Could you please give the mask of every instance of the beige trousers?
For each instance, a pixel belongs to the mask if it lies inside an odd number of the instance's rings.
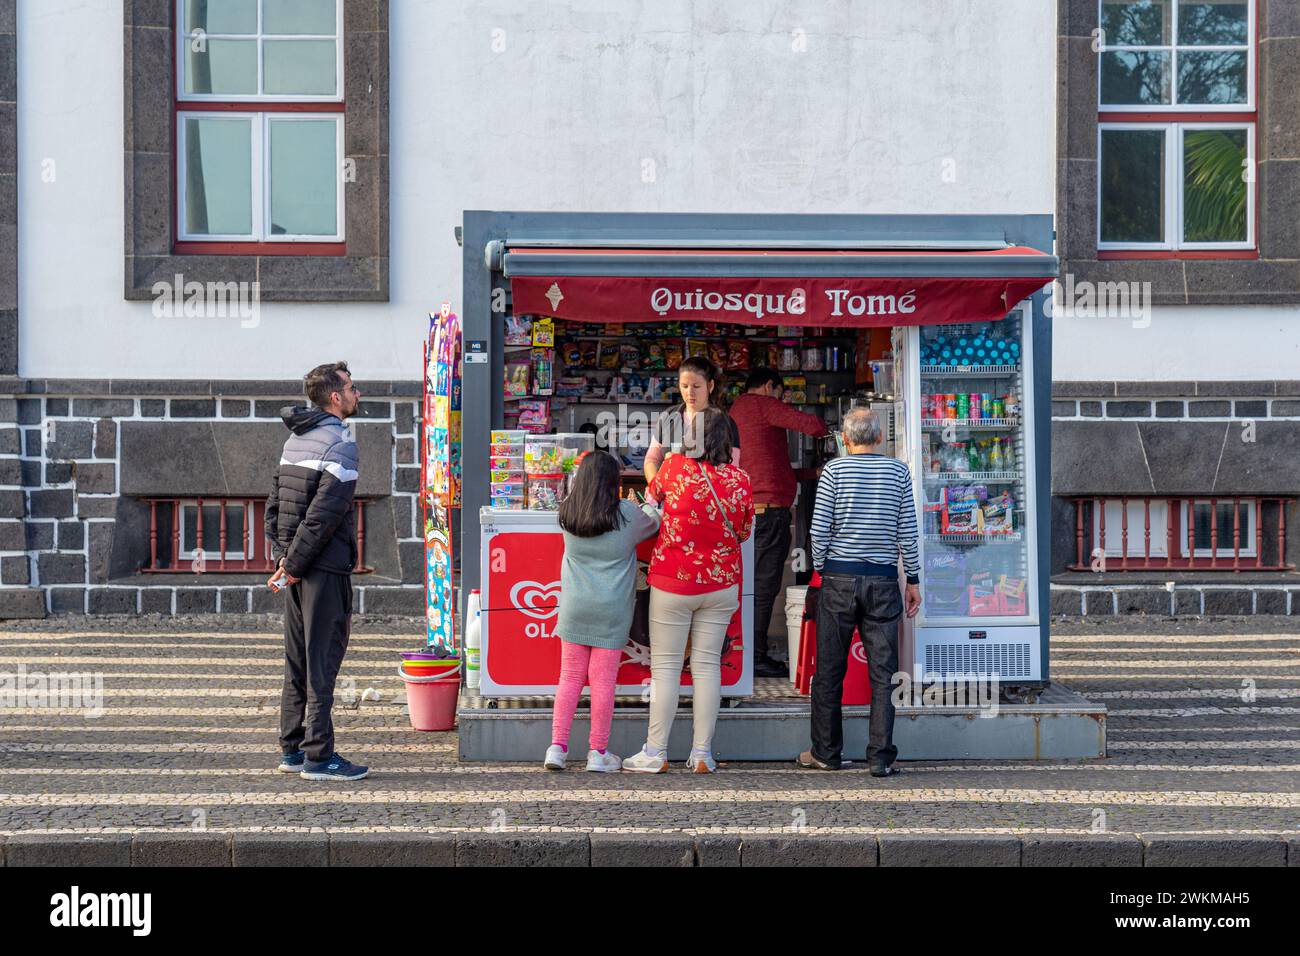
[[[720,702],[720,655],[728,626],[739,604],[738,585],[723,590],[694,595],[683,595],[652,588],[649,607],[649,625],[651,660],[651,700],[647,747],[666,752],[672,724],[676,714],[686,646],[689,637],[693,688],[693,749],[710,753]]]

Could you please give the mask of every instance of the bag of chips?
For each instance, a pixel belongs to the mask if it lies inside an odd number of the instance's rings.
[[[552,318],[538,318],[533,322],[532,331],[532,345],[539,347],[553,347],[555,343],[555,324]]]

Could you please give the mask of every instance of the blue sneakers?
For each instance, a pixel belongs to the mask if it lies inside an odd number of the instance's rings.
[[[305,752],[300,749],[291,753],[282,754],[282,758],[278,768],[279,772],[290,773],[298,773],[303,769],[305,761]]]
[[[328,761],[314,762],[305,760],[300,775],[303,779],[314,780],[340,780],[349,781],[365,779],[369,771],[368,767],[354,765],[335,752]]]

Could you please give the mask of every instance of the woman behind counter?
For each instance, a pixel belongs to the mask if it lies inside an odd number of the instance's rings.
[[[586,770],[597,772],[619,771],[621,759],[607,750],[613,711],[616,676],[632,623],[636,577],[636,546],[657,532],[661,519],[654,508],[619,499],[620,464],[609,453],[597,451],[586,454],[575,474],[571,490],[559,507],[558,518],[564,540],[557,634],[561,639],[562,663],[553,716],[552,743],[545,755],[544,766],[552,771],[565,769],[570,729],[581,691],[589,682],[591,689],[591,722]]]
[[[679,368],[679,388],[683,401],[655,419],[650,446],[645,455],[644,470],[647,482],[652,483],[672,446],[683,444],[685,434],[698,412],[708,407],[721,408],[717,403],[723,373],[711,362],[702,356],[693,356],[683,361]],[[740,441],[738,428],[733,420],[723,412],[731,447],[731,464],[740,464]]]
[[[678,704],[681,673],[689,639],[693,687],[693,747],[686,766],[697,774],[716,771],[711,744],[720,702],[720,658],[729,624],[739,605],[742,543],[751,535],[754,513],[749,477],[732,462],[730,419],[719,409],[705,406],[695,413],[686,433],[686,454],[670,453],[652,481],[648,492],[663,505],[663,526],[649,568],[650,599],[651,701],[647,740],[641,752],[622,761],[623,770],[656,773],[667,771],[667,742]]]

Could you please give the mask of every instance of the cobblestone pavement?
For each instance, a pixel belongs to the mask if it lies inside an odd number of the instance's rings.
[[[1053,679],[1110,707],[1108,758],[1083,762],[909,762],[902,777],[878,781],[860,769],[832,774],[800,771],[789,765],[731,763],[715,776],[547,773],[535,765],[459,765],[455,734],[414,733],[404,713],[396,654],[413,647],[412,631],[388,627],[355,634],[342,672],[341,695],[377,691],[335,713],[340,750],[373,768],[371,779],[353,785],[316,784],[276,772],[280,640],[273,621],[239,633],[201,623],[95,630],[9,625],[0,634],[0,674],[86,672],[102,675],[104,713],[94,718],[77,709],[0,705],[0,834],[176,831],[200,827],[219,832],[326,830],[332,833],[458,830],[782,833],[798,822],[814,833],[1088,833],[1102,811],[1108,833],[1290,834],[1300,831],[1300,635],[1275,627],[1251,630],[1248,622],[1123,633],[1122,628],[1062,627],[1053,644]]]

